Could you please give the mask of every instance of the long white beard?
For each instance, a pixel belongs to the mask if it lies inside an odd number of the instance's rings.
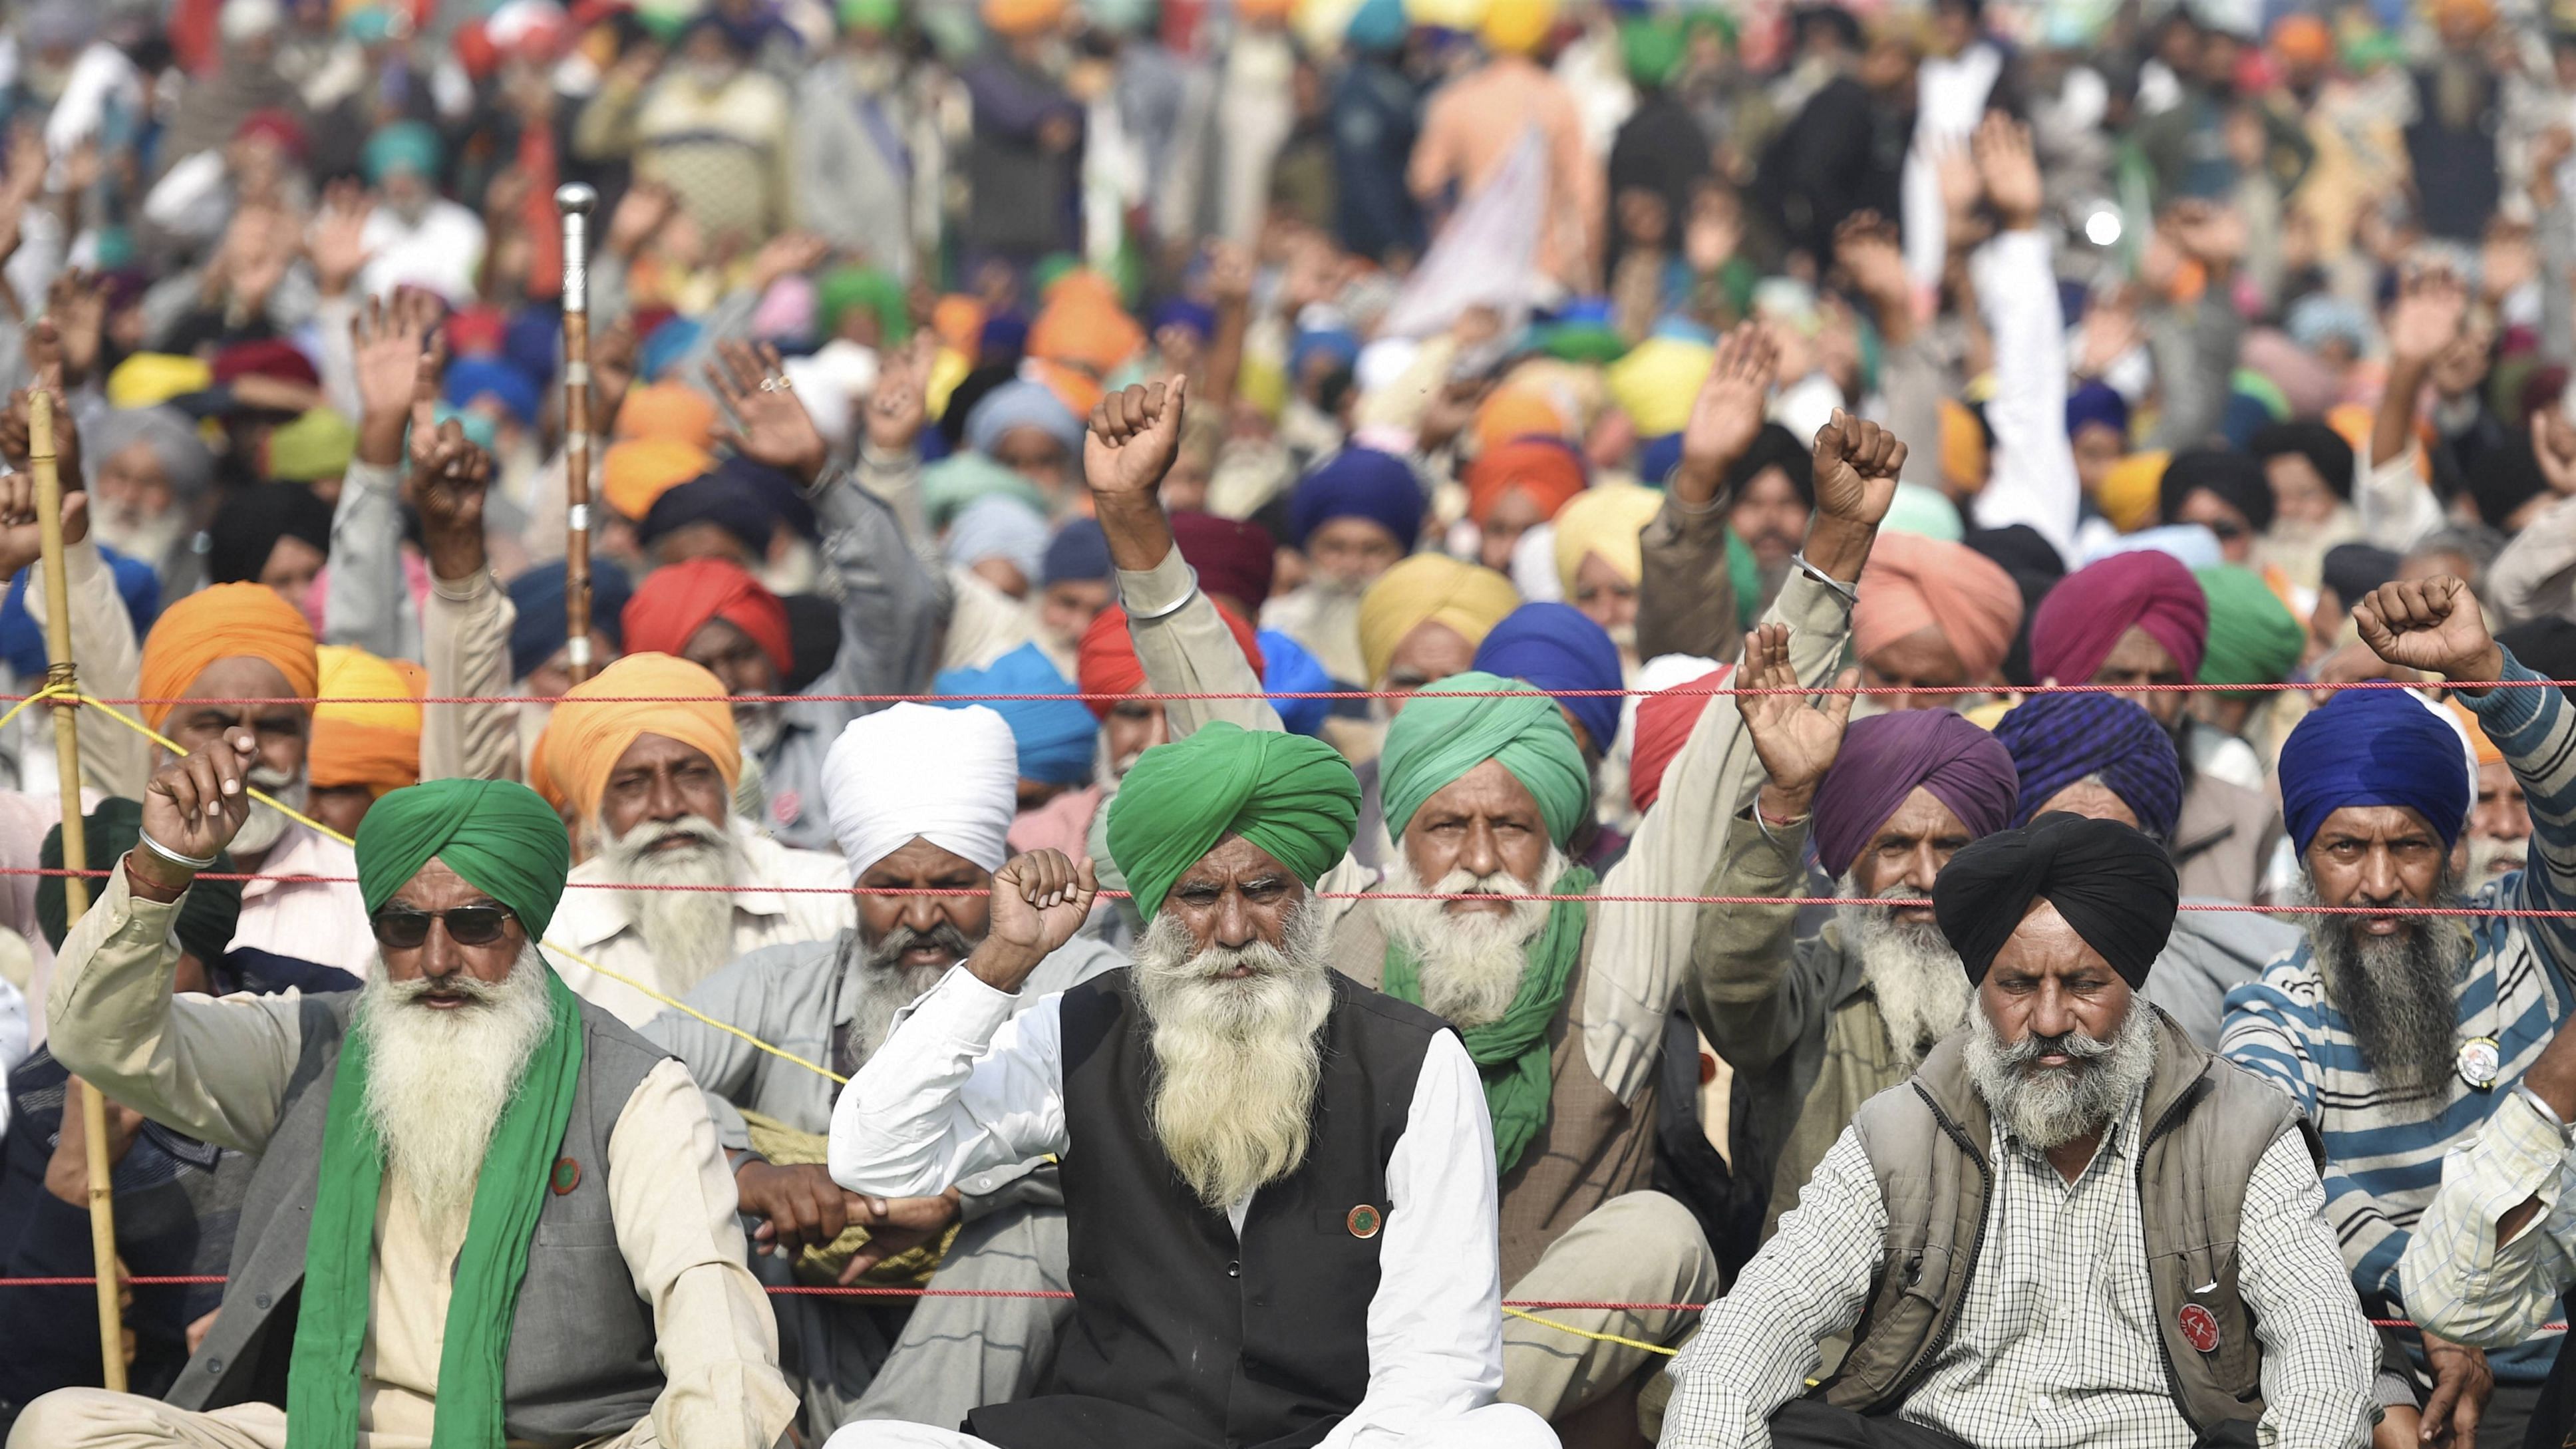
[[[531,943],[502,983],[487,984],[461,974],[438,984],[480,998],[475,1004],[438,1010],[417,1003],[432,981],[391,982],[380,959],[362,988],[353,1026],[368,1035],[371,1053],[364,1108],[384,1145],[389,1168],[406,1190],[431,1241],[446,1247],[462,1242],[483,1158],[500,1117],[517,1089],[529,1059],[552,1025],[544,961]]]
[[[726,828],[695,814],[667,823],[646,822],[619,838],[601,827],[602,855],[612,881],[629,885],[733,885],[741,882],[748,869],[741,845]],[[734,956],[732,895],[717,891],[644,891],[635,893],[629,907],[645,946],[661,966],[664,979],[687,988],[728,962]],[[659,850],[654,847],[677,835],[695,843],[690,847]]]
[[[1962,962],[1935,922],[1901,922],[1891,908],[1857,903],[1849,876],[1839,883],[1839,895],[1849,903],[1836,907],[1847,947],[1858,955],[1898,1058],[1908,1063],[1918,1062],[1927,1050],[1957,1028],[1967,1013],[1972,993]],[[1909,898],[1915,892],[1901,883],[1881,892],[1881,898]]]
[[[279,810],[255,802],[229,849],[237,856],[261,857],[276,846],[294,822]],[[247,783],[301,814],[307,811],[309,791],[307,776],[301,771],[291,776],[262,764],[246,773]]]
[[[137,517],[120,507],[93,508],[92,531],[100,542],[126,556],[161,568],[181,539],[189,532],[191,522],[186,509],[174,505],[151,517]]]
[[[2154,1065],[2153,1009],[2142,999],[2134,999],[2120,1029],[2105,1043],[2073,1030],[2054,1040],[2029,1034],[2013,1045],[2004,1043],[1983,1010],[1972,1014],[1972,1031],[1965,1047],[1965,1063],[1980,1094],[2011,1133],[2029,1145],[2044,1152],[2106,1127],[2146,1083]],[[2030,1070],[2029,1063],[2049,1052],[2064,1052],[2074,1059],[2066,1066]]]
[[[1416,963],[1425,1008],[1463,1030],[1496,1021],[1510,1008],[1527,970],[1526,947],[1545,925],[1552,905],[1546,901],[1513,900],[1507,913],[1451,912],[1446,901],[1389,899],[1379,903],[1380,919],[1392,942],[1407,951]],[[1566,859],[1551,845],[1536,884],[1501,871],[1480,877],[1455,868],[1434,885],[1426,887],[1400,849],[1385,875],[1385,890],[1394,894],[1443,893],[1535,894],[1563,873]]]
[[[1289,916],[1284,944],[1199,950],[1175,914],[1158,914],[1137,943],[1133,976],[1137,1000],[1150,1024],[1157,1076],[1150,1090],[1148,1119],[1176,1170],[1206,1206],[1221,1211],[1295,1170],[1305,1156],[1321,1066],[1320,1030],[1330,1011],[1331,983],[1323,952],[1325,920],[1311,901]],[[1221,973],[1248,965],[1253,974],[1236,980]]]

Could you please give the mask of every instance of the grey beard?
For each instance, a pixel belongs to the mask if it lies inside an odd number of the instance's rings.
[[[774,703],[736,704],[733,708],[741,752],[748,758],[757,760],[776,744],[784,729],[783,706]]]
[[[852,984],[855,994],[849,1041],[856,1061],[863,1061],[888,1038],[895,1013],[934,987],[956,963],[963,961],[976,946],[954,925],[944,921],[927,933],[918,933],[908,927],[898,926],[870,948]],[[917,944],[927,941],[949,952],[950,962],[912,966],[901,965],[903,955]]]
[[[407,1191],[426,1230],[438,1244],[460,1243],[489,1139],[553,1019],[545,977],[550,968],[530,943],[507,978],[494,985],[460,973],[435,984],[474,998],[473,1005],[438,1010],[416,1004],[433,983],[427,978],[393,983],[380,960],[362,987],[353,1024],[369,1038],[370,1058],[364,1106],[385,1147],[388,1166]]]
[[[1324,955],[1324,914],[1310,901],[1289,916],[1283,945],[1198,949],[1174,912],[1156,915],[1136,945],[1133,981],[1136,999],[1150,1030],[1155,1069],[1147,1104],[1148,1118],[1175,1170],[1205,1205],[1219,1212],[1294,1171],[1306,1156],[1321,1068],[1320,1030],[1330,1011],[1333,986]],[[1221,974],[1238,966],[1250,967],[1251,975],[1237,980]]]
[[[602,826],[602,854],[610,878],[620,884],[709,886],[739,884],[747,868],[740,845],[726,828],[694,814],[667,823],[644,822],[623,837],[611,836]],[[731,895],[713,891],[643,891],[634,894],[630,915],[646,947],[659,964],[666,989],[686,990],[729,961],[733,954]],[[696,842],[692,847],[666,850],[652,848],[676,835]]]
[[[2013,1136],[2043,1153],[2108,1126],[2145,1085],[2154,1065],[2153,1009],[2141,998],[2134,998],[2120,1029],[2106,1043],[2074,1030],[2053,1039],[2031,1034],[2012,1044],[2003,1042],[1983,1009],[1972,1013],[1964,1060],[1979,1093]],[[2067,1066],[2034,1070],[2030,1066],[2039,1056],[2055,1052],[2074,1058]]]
[[[1848,874],[1838,885],[1838,895],[1848,903],[1836,907],[1846,948],[1859,958],[1897,1058],[1908,1066],[1919,1062],[1928,1049],[1957,1029],[1967,1014],[1972,992],[1962,962],[1936,923],[1901,922],[1890,907],[1860,904]],[[1880,899],[1912,897],[1912,889],[1900,883],[1880,893]]]
[[[180,542],[191,534],[191,520],[185,507],[175,505],[147,518],[134,518],[121,508],[94,508],[92,530],[100,542],[124,555],[166,571],[169,558]]]
[[[2344,1018],[2373,1074],[2391,1088],[2418,1093],[2431,1091],[2454,1065],[2459,1027],[2455,988],[2475,946],[2469,932],[2454,918],[2421,916],[2407,921],[2408,929],[2389,937],[2357,936],[2354,928],[2367,917],[2310,915],[2304,927],[2331,1004]],[[2433,892],[2432,906],[2445,907],[2461,904],[2457,880],[2446,867]],[[2303,872],[2294,890],[2294,905],[2317,905],[2312,880]]]
[[[2528,853],[2528,842],[2473,835],[2468,838],[2469,856],[2466,880],[2472,887],[2483,885],[2508,873],[2526,868]]]
[[[294,822],[281,811],[255,803],[230,846],[231,853],[241,857],[262,857],[277,845]],[[300,771],[292,776],[264,765],[247,771],[246,782],[299,814],[307,810],[309,792],[306,775]]]
[[[1377,903],[1380,921],[1390,940],[1408,952],[1416,963],[1424,1007],[1464,1031],[1498,1020],[1510,1007],[1528,970],[1527,947],[1545,925],[1552,905],[1545,901],[1516,900],[1504,915],[1451,913],[1447,901],[1390,899]],[[1440,893],[1533,894],[1544,887],[1500,871],[1481,877],[1455,868],[1435,884],[1426,886],[1400,849],[1385,872],[1384,889],[1395,894]],[[1539,875],[1542,882],[1553,882],[1565,870],[1563,855],[1552,847]]]

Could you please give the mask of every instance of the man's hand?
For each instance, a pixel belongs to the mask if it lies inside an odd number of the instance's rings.
[[[926,382],[936,357],[936,341],[925,332],[904,348],[882,350],[877,381],[867,401],[863,423],[866,447],[880,456],[905,456],[912,453],[927,422]]]
[[[1132,500],[1153,497],[1176,458],[1185,408],[1187,379],[1177,373],[1164,382],[1134,385],[1107,395],[1092,412],[1084,459],[1085,480],[1095,496]]]
[[[362,237],[374,204],[364,187],[351,180],[333,182],[306,239],[306,254],[314,270],[318,289],[325,298],[345,295],[370,256]]]
[[[2400,367],[2427,368],[2460,336],[2468,299],[2467,290],[2457,277],[2446,270],[2424,270],[2405,280],[2387,323],[2387,337],[2393,361]]]
[[[78,1075],[67,1079],[57,1140],[46,1167],[44,1181],[47,1192],[64,1203],[83,1208],[88,1207],[88,1176],[85,1133],[82,1120],[87,1086]],[[106,1103],[108,1156],[111,1168],[122,1160],[132,1146],[145,1120],[140,1113],[112,1101]]]
[[[390,302],[371,297],[351,321],[354,368],[361,405],[356,450],[357,460],[381,467],[396,467],[402,462],[404,433],[434,412],[444,360],[443,342],[432,339],[439,304],[422,292],[403,291]],[[412,445],[416,451],[427,446],[428,429],[422,426]]]
[[[667,188],[655,183],[641,182],[628,187],[611,216],[604,244],[607,253],[630,261],[671,221],[677,211],[677,196]]]
[[[66,269],[49,285],[45,317],[52,325],[58,341],[62,384],[76,388],[89,379],[101,352],[108,297],[104,281],[97,273]]]
[[[1989,112],[1971,136],[1971,150],[1983,192],[2006,231],[2028,230],[2037,224],[2043,202],[2041,177],[2027,126],[2000,112]]]
[[[755,1254],[780,1253],[792,1259],[808,1247],[819,1248],[836,1241],[866,1200],[839,1187],[822,1164],[780,1165],[749,1159],[735,1173],[740,1210],[762,1220],[751,1236]]]
[[[841,1273],[839,1282],[846,1286],[884,1262],[936,1238],[958,1219],[960,1203],[958,1192],[953,1186],[945,1193],[927,1197],[901,1198],[862,1198],[863,1207],[855,1220],[870,1231],[870,1238]]]
[[[2447,1441],[2447,1449],[2475,1449],[2477,1426],[2495,1386],[2485,1352],[2423,1333],[2422,1338],[2434,1386],[2421,1414],[2420,1442],[2429,1444]]]
[[[771,238],[755,254],[746,284],[753,293],[764,293],[782,277],[812,271],[831,253],[829,240],[810,232],[790,231]]]
[[[427,455],[414,459],[409,493],[422,525],[424,551],[435,577],[454,583],[475,577],[488,566],[483,517],[492,468],[490,455],[467,438],[461,424],[452,418],[432,435]]]
[[[2484,694],[2480,686],[2500,678],[2503,652],[2490,635],[2479,605],[2469,586],[2455,577],[2443,576],[2421,580],[2394,582],[2377,588],[2351,609],[2361,640],[2388,664],[2438,673],[2464,694]]]
[[[989,925],[986,938],[965,964],[986,984],[1007,994],[1016,994],[1038,964],[1068,941],[1088,916],[1099,889],[1093,861],[1087,855],[1077,863],[1058,850],[1044,849],[1015,856],[994,877],[989,893]]]
[[[1807,814],[1820,780],[1838,756],[1856,695],[1827,695],[1820,710],[1805,693],[1738,693],[1735,699],[1767,778],[1756,803],[1762,816],[1787,821]],[[1739,690],[1804,691],[1791,662],[1788,626],[1769,622],[1748,633],[1734,681]],[[1837,681],[1839,689],[1856,685],[1857,669],[1844,671]]]
[[[1851,214],[1836,229],[1834,237],[1835,261],[1849,277],[1854,288],[1870,302],[1884,332],[1900,327],[1910,334],[1913,317],[1913,286],[1904,266],[1898,228],[1876,212],[1866,209]]]
[[[716,437],[750,460],[788,473],[808,487],[820,477],[829,449],[783,372],[783,360],[774,345],[719,344],[717,360],[706,365],[705,374],[713,391],[741,422],[739,431],[719,424]]]
[[[1762,426],[1768,394],[1776,379],[1779,349],[1767,329],[1754,322],[1734,328],[1719,341],[1709,374],[1697,393],[1683,433],[1681,462],[1671,482],[1678,501],[1695,509],[1704,507],[1719,494],[1726,470],[1749,451]]]
[[[1899,474],[1909,447],[1884,427],[1837,409],[1814,439],[1812,461],[1816,509],[1822,516],[1871,527],[1881,523],[1891,505]]]
[[[220,855],[238,834],[253,806],[245,776],[257,760],[255,736],[246,730],[162,766],[149,781],[143,803],[141,831],[179,855],[202,859]],[[188,886],[194,873],[139,845],[127,858],[131,872],[173,897]]]
[[[12,578],[42,557],[41,526],[37,511],[35,483],[32,473],[17,471],[0,475],[0,579]],[[61,499],[64,540],[67,546],[87,538],[87,494],[67,485]]]

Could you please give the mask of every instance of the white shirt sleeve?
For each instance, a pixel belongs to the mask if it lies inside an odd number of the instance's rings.
[[[1495,1402],[1503,1380],[1496,1172],[1490,1120],[1477,1070],[1456,1035],[1443,1031],[1431,1043],[1421,1068],[1406,1125],[1389,1159],[1381,1278],[1368,1311],[1371,1382],[1359,1406],[1321,1442],[1320,1449],[1390,1449],[1418,1432]]]
[[[1068,1146],[1062,1092],[1059,996],[1048,996],[1014,1017],[1019,997],[995,990],[962,966],[951,969],[936,987],[898,1014],[892,1034],[843,1090],[834,1107],[828,1154],[830,1175],[849,1191],[892,1197],[934,1195],[969,1174],[1062,1152]]]
[[[1996,440],[1990,478],[1973,503],[1978,526],[1991,529],[2026,523],[2042,535],[2061,556],[2072,562],[2081,491],[2064,423],[2067,367],[2064,319],[2055,282],[2050,244],[2038,231],[2003,232],[1973,254],[1970,261],[1977,297],[1993,339],[1995,390],[1984,414]]]

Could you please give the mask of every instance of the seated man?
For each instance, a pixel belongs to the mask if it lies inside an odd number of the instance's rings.
[[[2411,913],[2363,917],[2309,913],[2296,950],[2229,995],[2221,1050],[2231,1060],[2283,1088],[2317,1127],[2327,1147],[2329,1211],[2353,1282],[2370,1317],[2415,1317],[2399,1267],[2413,1222],[2438,1192],[2445,1158],[2491,1117],[2567,1017],[2576,956],[2576,922],[2549,916],[2464,919]],[[2467,906],[2562,911],[2576,905],[2576,820],[2552,808],[2576,778],[2576,712],[2557,689],[2493,685],[2539,677],[2490,638],[2475,596],[2456,578],[2393,583],[2367,594],[2352,612],[2363,642],[2386,663],[2437,674],[2475,715],[2535,803],[2530,870],[2466,890],[2454,869],[2454,849],[2473,804],[2468,757],[2449,721],[2402,690],[2346,689],[2300,720],[2277,767],[2303,904],[2419,911]],[[2553,1329],[2492,1355],[2425,1335],[2422,1362],[2451,1425],[2426,1424],[2427,1432],[2476,1430],[2480,1442],[2518,1444],[2564,1336]]]
[[[64,1065],[115,1099],[204,1142],[256,1155],[220,1315],[166,1402],[99,1390],[65,1389],[29,1404],[10,1438],[18,1449],[95,1445],[277,1446],[303,1444],[537,1441],[771,1449],[792,1417],[766,1302],[746,1268],[733,1191],[700,1096],[683,1068],[568,991],[537,951],[570,869],[568,846],[556,813],[522,785],[445,780],[390,793],[369,812],[354,853],[379,952],[360,993],[320,998],[172,997],[173,931],[200,862],[211,864],[243,827],[255,738],[245,730],[158,771],[145,801],[140,840],[66,942],[54,985],[52,1046]]]
[[[850,900],[841,894],[777,893],[762,887],[847,888],[849,874],[832,855],[784,847],[736,817],[732,805],[744,763],[734,718],[719,682],[700,667],[663,654],[632,653],[566,693],[553,709],[539,766],[568,800],[588,857],[573,871],[574,884],[746,888],[722,890],[576,890],[556,919],[555,940],[600,968],[567,963],[558,969],[577,994],[637,1027],[664,1008],[636,984],[672,997],[684,994],[728,962],[766,946],[831,939],[852,923]],[[617,699],[700,698],[704,703],[619,703]]]
[[[2324,1216],[2316,1140],[2288,1101],[2198,1047],[2138,994],[2176,914],[2177,878],[2164,849],[2125,825],[2057,813],[1961,847],[1934,884],[1935,914],[1976,992],[1969,1028],[1937,1046],[1907,1084],[1874,1097],[1838,1139],[1792,1209],[1676,1363],[1663,1444],[1669,1449],[1762,1444],[1919,1449],[2018,1443],[2285,1444],[2352,1449],[2369,1433],[2377,1348],[2356,1307]],[[1857,1333],[1838,1371],[1803,1398],[1823,1338]]]
[[[984,942],[989,923],[985,893],[1003,862],[1018,770],[1010,728],[990,709],[947,710],[906,703],[852,721],[824,760],[825,801],[851,879],[863,890],[976,891],[973,895],[859,894],[857,926],[826,940],[763,948],[724,968],[687,995],[688,1006],[805,1059],[788,1061],[677,1010],[652,1018],[642,1034],[689,1065],[732,1162],[744,1212],[762,1222],[753,1236],[771,1282],[852,1282],[914,1240],[932,1240],[961,1222],[932,1286],[948,1290],[1064,1290],[1065,1228],[1053,1168],[995,1170],[873,1216],[829,1179],[823,1151],[837,1084],[807,1061],[848,1077],[884,1045],[896,1015]],[[799,1392],[810,1443],[855,1418],[892,1418],[952,1427],[976,1406],[1023,1396],[1048,1360],[1064,1304],[1039,1298],[881,1298],[777,1297],[785,1366]],[[1064,989],[1126,960],[1091,937],[1075,937],[1036,968],[1023,1001]],[[854,1223],[875,1235],[838,1267],[830,1256],[799,1262],[805,1248],[827,1249]]]
[[[1461,674],[1411,695],[1390,729],[1379,775],[1395,848],[1384,874],[1347,860],[1324,888],[1374,897],[1325,906],[1337,966],[1361,982],[1425,1004],[1458,1027],[1485,1077],[1502,1185],[1502,1270],[1512,1298],[1658,1304],[1703,1301],[1716,1287],[1716,1264],[1696,1217],[1672,1197],[1651,1191],[1659,1066],[1689,958],[1689,916],[1668,906],[1622,900],[1503,903],[1492,895],[1592,895],[1594,877],[1565,858],[1576,829],[1593,814],[1592,779],[1562,711],[1550,697],[1489,675]],[[1181,408],[1170,390],[1133,387],[1098,411],[1087,470],[1151,686],[1161,693],[1235,695],[1260,689],[1176,552],[1155,490],[1175,451]],[[1819,512],[1804,555],[1813,568],[1784,585],[1773,615],[1796,625],[1794,674],[1819,683],[1847,628],[1848,595],[1891,497],[1905,448],[1876,426],[1840,417],[1814,443]],[[1579,1411],[1633,1423],[1641,1368],[1689,1329],[1690,1313],[1664,1309],[1552,1310],[1549,1325],[1515,1319],[1506,1330],[1504,1397],[1561,1422]],[[1703,880],[1713,848],[1709,800],[1731,795],[1754,762],[1733,714],[1712,711],[1666,773],[1659,802],[1599,891],[1609,898],[1683,894]],[[1165,711],[1175,736],[1206,726],[1218,701],[1169,699]],[[1279,730],[1270,706],[1233,700],[1235,722]],[[1133,880],[1135,867],[1111,840],[1111,854]]]
[[[844,1427],[829,1449],[887,1445],[1077,1446],[1350,1441],[1539,1446],[1555,1440],[1527,1411],[1493,1402],[1502,1371],[1492,1138],[1474,1066],[1453,1032],[1426,1012],[1368,991],[1337,971],[1309,885],[1347,850],[1357,812],[1357,781],[1330,748],[1303,737],[1216,725],[1143,755],[1110,808],[1109,834],[1148,923],[1136,965],[1013,1012],[1030,973],[1079,928],[1096,892],[1093,869],[1048,851],[1016,858],[994,878],[986,941],[915,1006],[834,1108],[832,1176],[853,1193],[911,1196],[1049,1152],[1061,1156],[1075,1298],[1071,1330],[1038,1397],[976,1409],[961,1432],[877,1421]]]

